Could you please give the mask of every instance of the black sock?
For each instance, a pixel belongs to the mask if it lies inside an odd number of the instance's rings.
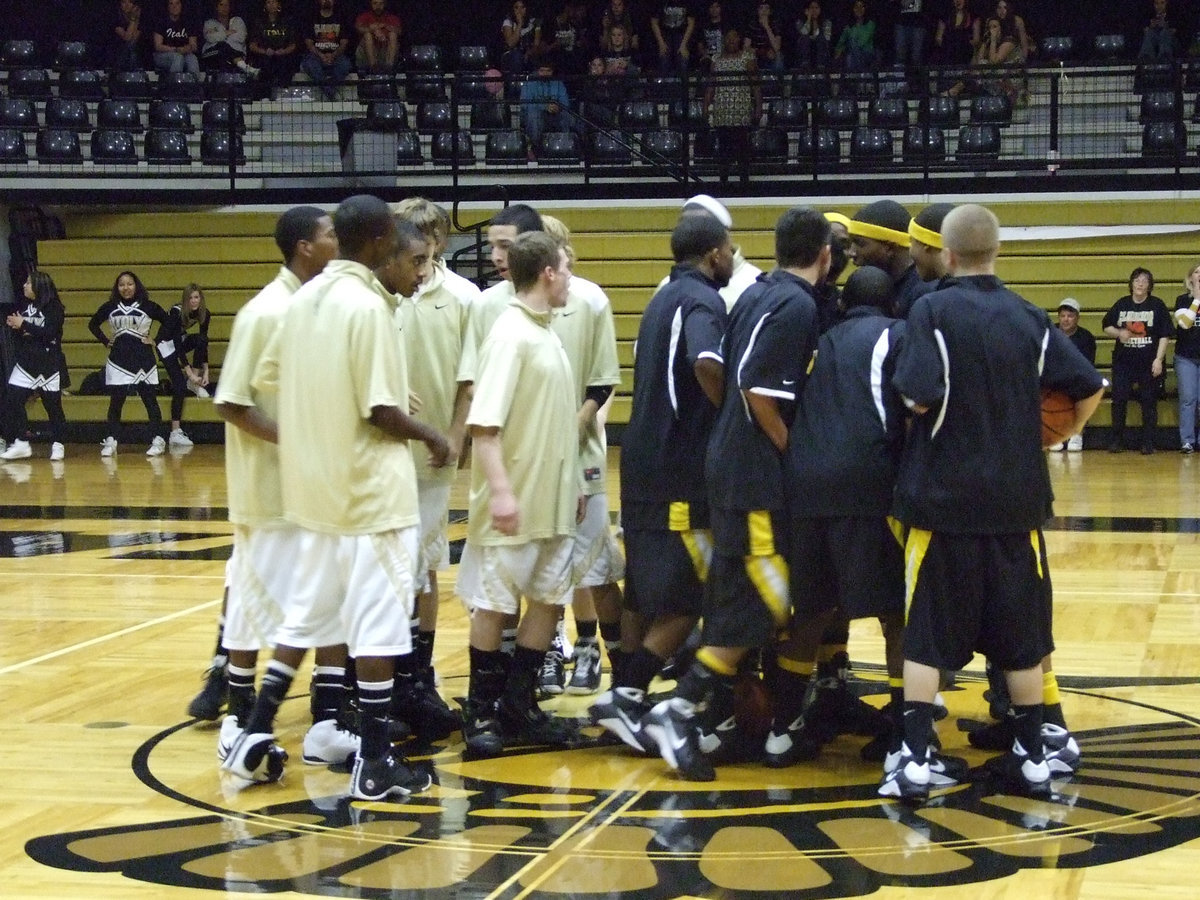
[[[1043,723],[1043,705],[1039,703],[1031,705],[1023,706],[1014,704],[1011,708],[1010,719],[1013,726],[1015,740],[1019,743],[1033,762],[1041,762],[1044,756],[1043,745],[1041,735],[1041,727]]]
[[[650,651],[644,647],[640,647],[626,658],[623,668],[622,679],[619,685],[635,688],[644,691],[648,690],[651,681],[663,667],[665,660]]]
[[[929,741],[932,730],[935,708],[933,703],[905,700],[903,706],[903,726],[904,742],[913,756],[918,762],[926,760]]]
[[[228,660],[228,652],[223,643],[223,637],[225,622],[225,618],[223,614],[219,617],[215,648],[213,656],[213,667],[219,668],[225,665]],[[228,589],[226,589],[226,598],[228,593]]]
[[[490,712],[503,691],[509,665],[509,656],[502,651],[485,651],[469,646],[470,670],[468,696],[469,702],[481,712]]]
[[[606,648],[611,649],[612,646],[619,646],[621,638],[620,620],[610,622],[604,622],[602,621],[598,623],[599,632],[606,645]]]
[[[591,640],[595,641],[598,631],[598,620],[581,620],[577,618],[576,623],[577,641]]]
[[[255,684],[256,670],[252,668],[243,669],[230,664],[228,672],[229,687],[228,708],[228,714],[235,716],[240,727],[244,729],[255,703]]]
[[[729,676],[722,676],[697,659],[676,685],[675,696],[688,701],[697,706],[704,704],[710,699],[717,687],[718,681],[723,677],[731,683],[733,679]]]
[[[547,651],[522,646],[518,643],[515,648],[504,687],[503,696],[509,708],[520,710],[527,709],[536,704],[534,688]]]
[[[268,665],[256,701],[245,730],[249,733],[271,734],[275,717],[290,688],[295,675],[295,670],[273,659]]]
[[[324,666],[316,665],[313,670],[311,685],[312,699],[312,714],[314,723],[330,719],[338,719],[343,707],[345,695],[345,669],[340,666]]]
[[[432,663],[435,638],[435,630],[418,631],[417,640],[414,646],[417,663],[417,679],[423,681],[428,678],[432,687]]]

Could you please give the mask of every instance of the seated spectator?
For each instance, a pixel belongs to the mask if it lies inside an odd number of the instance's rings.
[[[113,36],[110,42],[108,57],[108,65],[110,69],[120,71],[134,71],[143,68],[141,52],[142,39],[141,22],[141,6],[133,0],[118,0],[113,29]]]
[[[635,76],[641,73],[634,61],[634,50],[630,44],[628,34],[623,26],[615,25],[610,29],[608,39],[608,47],[603,55],[605,70],[605,74],[611,76]]]
[[[1143,31],[1143,38],[1139,52],[1139,59],[1154,61],[1168,61],[1174,58],[1176,51],[1176,38],[1177,30],[1170,19],[1167,0],[1153,0],[1154,13]]]
[[[812,0],[804,7],[804,15],[795,21],[795,37],[794,64],[796,68],[811,72],[827,71],[832,54],[832,40],[833,24],[831,19],[823,15],[821,4],[816,0]]]
[[[510,14],[504,19],[501,28],[504,49],[501,58],[501,70],[510,74],[526,72],[534,59],[541,54],[541,20],[529,14],[528,7],[525,0],[514,0]]]
[[[589,62],[587,75],[581,83],[579,98],[579,111],[586,127],[608,128],[615,124],[617,111],[626,98],[628,91],[628,82],[626,76],[607,74],[605,60],[600,56],[596,56]]]
[[[339,3],[334,0],[311,0],[309,13],[302,26],[303,43],[307,50],[299,68],[314,82],[320,86],[325,99],[333,100],[337,98],[340,86],[351,72],[352,64],[348,51],[349,39],[353,29]]]
[[[530,156],[531,160],[542,134],[547,131],[567,131],[572,129],[572,119],[569,113],[570,103],[564,83],[555,76],[554,65],[550,59],[540,61],[534,77],[522,83],[520,91],[520,116],[522,128],[531,143]]]
[[[722,6],[719,0],[714,0],[708,5],[707,18],[698,26],[698,36],[695,42],[695,57],[700,68],[707,72],[710,68],[712,60],[722,52],[723,40],[726,27]]]
[[[167,0],[165,13],[156,24],[153,36],[153,58],[156,69],[162,72],[183,72],[200,73],[200,65],[198,56],[200,27],[191,9],[185,10],[183,0]]]
[[[1014,44],[1016,51],[1015,63],[1025,64],[1033,53],[1034,47],[1024,19],[1015,12],[1015,4],[1009,0],[998,0],[995,9],[994,15],[1000,23],[1002,35]]]
[[[207,71],[242,71],[252,75],[259,74],[246,61],[248,30],[242,17],[231,15],[231,0],[212,0],[212,15],[203,24],[203,44],[201,54],[201,66]]]
[[[970,11],[966,0],[953,0],[952,10],[946,16],[939,20],[935,36],[935,44],[937,60],[940,64],[950,66],[969,66],[981,41],[981,20]]]
[[[1009,77],[996,75],[994,71],[1001,67],[1022,65],[1024,60],[1017,43],[1012,36],[1004,33],[999,19],[994,17],[987,20],[985,35],[971,64],[982,69],[993,70],[993,76],[980,78],[980,83],[983,89],[990,93],[1003,94],[1015,102],[1018,96],[1018,87]],[[957,96],[956,88],[960,87],[961,83],[946,93],[951,96]]]
[[[855,0],[852,7],[853,21],[842,30],[834,50],[835,61],[844,58],[844,70],[849,73],[875,72],[878,55],[875,44],[876,22],[867,18],[867,9],[864,0]]]
[[[746,29],[746,46],[754,51],[758,68],[764,71],[770,70],[783,71],[785,64],[782,49],[782,39],[781,32],[775,20],[770,2],[763,0],[757,4],[756,16]]]
[[[248,48],[252,65],[261,70],[259,84],[268,95],[272,89],[279,89],[290,83],[299,66],[299,51],[293,19],[282,14],[281,0],[264,0],[262,13],[253,26]]]
[[[687,71],[689,61],[691,40],[695,27],[695,18],[686,4],[680,0],[666,0],[657,5],[651,13],[650,23],[651,31],[656,42],[660,72],[667,73]]]
[[[402,24],[398,16],[387,8],[387,0],[369,0],[369,8],[359,14],[355,21],[355,29],[359,36],[355,59],[356,66],[360,74],[388,74],[395,70],[398,55]]]
[[[610,0],[601,16],[601,50],[606,51],[612,49],[612,29],[619,26],[624,30],[625,40],[624,46],[634,54],[638,53],[640,49],[640,43],[639,36],[632,18],[627,9],[625,0]]]
[[[582,75],[587,71],[588,63],[596,51],[598,42],[588,22],[586,3],[582,0],[566,0],[548,28],[550,40],[545,46],[545,57],[554,59],[561,74],[572,76]]]

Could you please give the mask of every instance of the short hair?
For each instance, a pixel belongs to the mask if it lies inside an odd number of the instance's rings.
[[[388,234],[396,227],[389,205],[378,197],[366,194],[352,196],[342,201],[333,214],[334,229],[339,243],[339,255],[345,259],[354,259],[372,240]]]
[[[326,211],[313,206],[298,206],[285,211],[277,221],[274,235],[275,241],[283,256],[286,263],[291,263],[295,255],[297,246],[302,240],[312,241],[315,237],[319,220],[329,215]]]
[[[858,269],[850,275],[843,287],[842,298],[842,307],[847,310],[861,306],[870,306],[879,308],[891,315],[894,309],[895,288],[891,277],[884,270],[871,266],[865,266]]]
[[[419,242],[427,245],[432,239],[413,222],[397,217],[395,221],[395,226],[398,251],[403,250],[412,244]]]
[[[395,208],[397,218],[412,224],[424,234],[429,241],[436,241],[448,234],[450,222],[448,214],[438,205],[423,197],[413,197],[400,201]]]
[[[1130,292],[1132,290],[1134,280],[1140,276],[1145,275],[1149,280],[1149,286],[1148,291],[1152,292],[1154,288],[1154,277],[1150,270],[1140,266],[1133,269],[1130,275],[1128,283]]]
[[[729,230],[711,215],[687,215],[681,217],[671,235],[671,249],[675,263],[697,262],[713,249],[723,246],[729,239]]]
[[[566,253],[569,265],[574,265],[577,259],[574,249],[570,242],[571,233],[568,227],[559,218],[549,215],[541,215],[544,232],[552,237]]]
[[[515,226],[518,234],[529,232],[539,232],[544,230],[543,223],[541,217],[535,209],[527,204],[517,203],[502,208],[491,220],[488,225],[495,226],[510,225]]]
[[[554,238],[542,231],[521,233],[509,248],[507,261],[515,292],[527,291],[537,284],[542,272],[546,267],[557,268],[561,249]]]
[[[787,210],[780,216],[775,229],[775,252],[777,264],[783,268],[806,268],[812,266],[819,258],[822,248],[830,244],[832,239],[831,224],[822,213],[810,207],[797,206]]]
[[[988,262],[994,259],[999,250],[999,220],[989,209],[976,204],[968,204],[958,207],[948,213],[942,224],[942,238],[944,247],[954,253],[961,261],[969,266]]]

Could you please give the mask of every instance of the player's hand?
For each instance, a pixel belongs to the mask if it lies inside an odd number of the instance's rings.
[[[449,448],[445,465],[455,467],[462,455],[465,439],[465,430],[461,428],[452,427],[447,431],[446,436]]]
[[[441,468],[448,464],[450,453],[450,447],[449,443],[445,437],[439,433],[436,433],[424,441],[430,455],[430,466],[433,468]]]
[[[510,490],[500,493],[494,493],[490,501],[489,507],[492,518],[492,523],[496,530],[505,535],[515,535],[519,529],[519,513],[517,500]]]
[[[14,313],[7,316],[6,321],[9,327],[15,329],[19,329],[23,326],[24,318],[19,313]]]

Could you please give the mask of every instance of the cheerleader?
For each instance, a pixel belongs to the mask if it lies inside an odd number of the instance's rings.
[[[169,446],[183,448],[194,446],[192,441],[180,427],[185,395],[190,389],[200,400],[209,398],[208,332],[210,317],[203,292],[199,285],[192,283],[184,289],[180,303],[172,307],[168,314],[168,324],[159,330],[158,349],[169,376],[172,388],[171,429],[168,440]]]
[[[0,459],[9,460],[28,458],[32,453],[29,441],[25,437],[27,430],[26,403],[34,392],[39,392],[49,420],[52,441],[50,459],[56,462],[64,458],[65,418],[62,405],[61,380],[65,365],[65,358],[61,348],[65,312],[53,280],[45,273],[34,271],[27,278],[22,289],[28,305],[6,317],[6,323],[15,333],[15,365],[10,376],[3,406],[3,433],[7,446]]]
[[[121,429],[121,413],[126,397],[134,392],[141,398],[146,410],[153,438],[147,456],[160,456],[166,451],[166,441],[160,433],[162,418],[155,394],[159,379],[153,342],[149,335],[152,323],[167,324],[167,316],[160,306],[151,301],[144,286],[134,273],[124,270],[117,277],[108,300],[100,306],[89,322],[89,330],[109,351],[105,372],[105,381],[111,395],[107,417],[109,433],[102,443],[101,457],[111,457],[116,454],[118,443],[116,435]],[[111,337],[107,337],[101,327],[107,321]]]

